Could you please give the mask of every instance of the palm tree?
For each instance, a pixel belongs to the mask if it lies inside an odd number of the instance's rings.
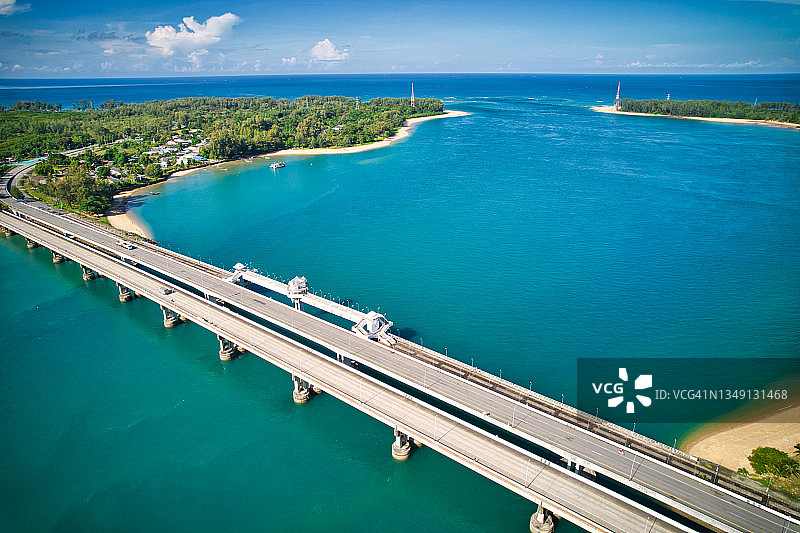
[[[778,469],[781,476],[787,478],[793,476],[800,476],[800,462],[794,459],[788,459],[779,465]]]

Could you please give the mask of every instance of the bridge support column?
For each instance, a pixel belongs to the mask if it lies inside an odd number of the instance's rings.
[[[130,301],[133,297],[130,290],[117,282],[117,286],[119,291],[119,301],[123,303]]]
[[[219,355],[220,361],[230,361],[234,357],[235,351],[235,347],[234,343],[218,335],[217,336],[220,346]]]
[[[26,238],[26,245],[28,249],[31,249],[39,247],[40,245],[36,242],[30,239]]]
[[[165,328],[171,328],[176,326],[179,322],[178,315],[171,310],[164,306],[161,306],[163,317],[163,323]]]
[[[293,401],[297,404],[303,404],[307,402],[310,396],[308,388],[308,384],[302,380],[299,376],[292,375],[292,377],[294,388],[292,396],[293,396]]]
[[[554,529],[554,524],[552,514],[544,508],[542,504],[538,505],[537,512],[533,514],[530,520],[530,533],[552,533]]]
[[[65,257],[62,255],[56,252],[52,252],[53,257],[52,262],[55,264],[62,263],[65,261]]]
[[[396,460],[401,461],[405,460],[410,456],[411,448],[410,438],[395,427],[394,433],[395,439],[392,445],[391,449],[392,457]]]
[[[9,228],[2,227],[2,233],[7,237],[11,237],[9,236],[15,235],[15,232]]]
[[[92,280],[96,278],[96,276],[95,272],[88,268],[82,265],[81,264],[82,272],[82,279],[87,282]]]

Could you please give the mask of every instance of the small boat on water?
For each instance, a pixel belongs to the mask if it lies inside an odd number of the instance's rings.
[[[275,162],[270,164],[270,168],[273,169],[281,168],[285,167],[285,163],[283,162]]]
[[[158,195],[161,193],[159,192],[149,192],[149,195]]]

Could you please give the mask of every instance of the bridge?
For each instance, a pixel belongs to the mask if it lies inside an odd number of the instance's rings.
[[[55,261],[66,257],[82,264],[86,280],[96,272],[118,283],[121,301],[137,293],[160,305],[167,328],[187,319],[217,334],[221,359],[230,359],[237,350],[247,350],[292,374],[294,400],[300,403],[308,400],[316,387],[394,428],[393,457],[404,460],[416,444],[424,444],[539,505],[530,522],[531,531],[549,531],[553,516],[564,518],[589,531],[651,531],[800,532],[800,522],[785,509],[775,509],[775,501],[755,501],[733,487],[723,487],[717,477],[698,478],[704,467],[696,458],[576,410],[559,402],[386,332],[377,338],[367,330],[343,328],[302,311],[303,304],[314,306],[356,322],[368,316],[307,292],[298,278],[288,285],[242,269],[227,271],[145,241],[125,239],[110,230],[39,203],[13,200],[6,192],[11,179],[27,170],[22,168],[5,177],[0,195],[8,210],[0,214],[0,227],[25,237],[31,246],[42,245],[53,251]],[[649,498],[636,502],[597,480],[601,476],[640,492]],[[264,292],[289,298],[290,306]],[[267,290],[255,291],[246,288],[252,282]],[[531,446],[515,446],[512,437]],[[561,460],[546,460],[547,453]]]

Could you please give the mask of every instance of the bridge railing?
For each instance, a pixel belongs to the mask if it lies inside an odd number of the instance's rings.
[[[585,412],[562,402],[489,373],[479,368],[449,357],[394,335],[395,339],[405,348],[404,352],[421,360],[474,382],[544,413],[566,421],[620,445],[667,464],[694,476],[699,477],[748,499],[800,519],[800,505],[777,491],[768,492],[764,485],[738,475],[733,471],[720,465],[701,459],[676,448]]]
[[[571,423],[621,445],[668,464],[766,506],[800,519],[800,506],[777,491],[770,492],[766,487],[752,480],[745,478],[722,466],[697,458],[678,449],[587,413],[554,399],[489,373],[483,370],[395,336],[400,343],[408,348],[409,354],[436,366],[454,373],[543,412]],[[71,219],[90,224],[104,231],[117,235],[132,238],[131,234],[109,227],[89,218],[71,214]],[[210,266],[201,261],[164,249],[168,253],[181,256],[197,265]]]

